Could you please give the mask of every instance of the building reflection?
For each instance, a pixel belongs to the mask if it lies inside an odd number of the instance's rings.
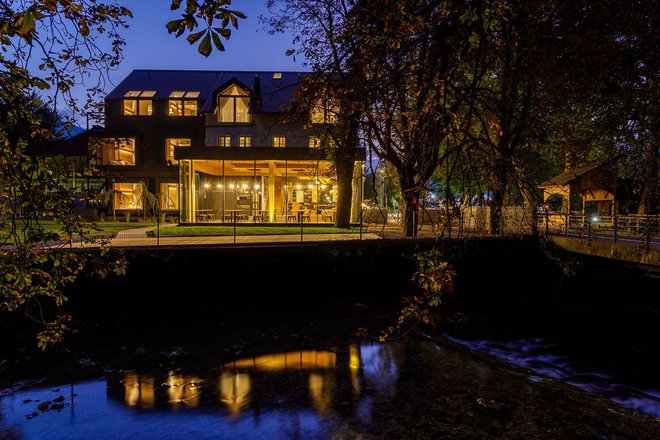
[[[223,372],[220,377],[219,382],[220,398],[220,402],[226,406],[229,410],[230,414],[234,415],[238,415],[244,407],[248,405],[251,386],[251,381],[249,375],[236,372]]]
[[[129,407],[143,410],[189,408],[206,408],[221,405],[231,417],[237,417],[249,408],[257,418],[260,411],[270,408],[297,409],[312,408],[321,416],[332,411],[334,402],[339,402],[357,407],[362,394],[376,392],[380,394],[394,395],[398,373],[398,364],[401,358],[390,346],[360,345],[354,345],[333,351],[305,350],[270,354],[249,358],[240,359],[221,365],[218,369],[215,378],[197,374],[186,374],[170,371],[161,376],[128,371],[108,388],[111,397],[119,398]]]

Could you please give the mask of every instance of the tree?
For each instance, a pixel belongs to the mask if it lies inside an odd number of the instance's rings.
[[[64,289],[89,267],[102,276],[110,272],[121,274],[125,269],[125,261],[107,255],[105,249],[99,254],[50,250],[48,243],[63,236],[87,236],[92,226],[75,214],[72,208],[74,198],[84,198],[85,194],[75,193],[49,156],[49,150],[60,129],[72,123],[73,117],[55,124],[43,115],[60,115],[58,107],[62,103],[70,109],[73,115],[82,114],[93,106],[107,79],[107,73],[121,62],[124,42],[120,32],[131,16],[131,11],[114,1],[82,0],[44,0],[39,2],[19,0],[0,4],[0,108],[0,308],[9,311],[21,310],[46,326],[37,338],[41,348],[60,339],[70,318],[61,308],[66,299]],[[217,49],[223,50],[218,38],[229,38],[228,25],[237,26],[237,18],[244,17],[240,12],[229,10],[230,0],[186,1],[184,18],[180,21],[176,36],[191,32],[200,26],[198,20],[207,25],[204,37],[198,32],[187,37],[192,44],[201,38],[199,50],[204,56],[210,54],[209,41],[213,40]],[[77,86],[87,86],[88,100],[82,105],[73,98],[72,89]],[[46,226],[42,217],[48,211],[59,226],[59,231]],[[35,90],[50,93],[48,100],[38,99]],[[175,10],[180,7],[181,1],[173,1],[171,7]],[[213,27],[215,19],[221,21],[220,27]]]
[[[415,235],[420,196],[440,162],[453,151],[464,146],[464,122],[470,119],[458,113],[465,106],[470,109],[477,81],[482,71],[479,49],[473,42],[484,26],[481,10],[484,6],[483,2],[455,1],[392,1],[374,3],[368,1],[362,2],[355,12],[355,25],[351,26],[358,53],[354,61],[363,67],[366,89],[364,95],[369,107],[362,117],[364,137],[372,150],[396,169],[404,205],[403,226],[404,235],[410,237]]]
[[[351,10],[356,2],[352,0],[270,0],[266,3],[270,15],[260,17],[271,33],[287,31],[296,36],[292,43],[297,47],[288,51],[288,55],[302,54],[313,71],[313,75],[308,76],[297,92],[297,101],[293,112],[309,121],[310,109],[316,119],[311,121],[315,126],[323,129],[324,147],[336,171],[338,191],[337,209],[335,227],[349,227],[351,222],[351,206],[355,151],[358,145],[358,131],[363,102],[360,86],[360,73],[350,63],[356,44],[346,38]]]

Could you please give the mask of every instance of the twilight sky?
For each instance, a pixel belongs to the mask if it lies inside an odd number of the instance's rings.
[[[239,30],[232,29],[232,35],[229,41],[223,41],[227,51],[219,53],[216,49],[207,59],[198,53],[196,45],[191,46],[185,39],[185,35],[177,38],[167,33],[165,25],[168,21],[180,18],[181,11],[169,11],[170,0],[125,0],[121,2],[133,12],[134,18],[129,20],[130,28],[122,31],[126,41],[123,61],[117,71],[111,72],[110,79],[114,84],[107,84],[107,93],[134,69],[192,69],[215,70],[267,70],[300,71],[305,70],[300,59],[294,64],[292,57],[285,56],[284,52],[291,47],[292,35],[270,35],[260,27],[258,16],[266,11],[263,0],[234,0],[231,7],[246,14],[247,18],[239,21]]]

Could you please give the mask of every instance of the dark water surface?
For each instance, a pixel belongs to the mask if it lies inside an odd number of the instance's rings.
[[[549,431],[554,438],[591,438],[595,435],[609,435],[612,429],[631,429],[637,438],[652,438],[660,433],[660,429],[650,433],[620,423],[618,410],[600,402],[580,402],[570,387],[546,384],[539,378],[488,364],[463,351],[447,349],[428,341],[409,340],[390,344],[364,344],[321,350],[291,351],[235,360],[204,371],[197,371],[193,365],[180,369],[157,368],[146,372],[126,371],[95,380],[4,393],[0,400],[0,439],[217,439],[436,438],[498,438],[514,434],[523,438],[546,438]],[[565,404],[556,406],[558,396]]]

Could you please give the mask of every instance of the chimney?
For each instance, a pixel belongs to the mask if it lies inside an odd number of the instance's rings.
[[[262,100],[261,97],[261,79],[259,75],[255,75],[254,78],[253,90],[251,107],[255,109],[258,109],[261,105]]]

